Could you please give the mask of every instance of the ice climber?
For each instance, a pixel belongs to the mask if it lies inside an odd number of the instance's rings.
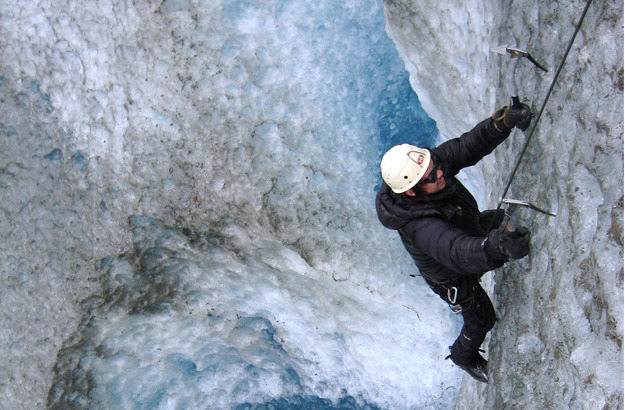
[[[531,109],[526,105],[502,107],[461,137],[445,142],[433,149],[426,149],[408,144],[397,145],[384,154],[380,166],[384,182],[376,197],[376,208],[379,219],[384,226],[397,231],[406,249],[413,259],[421,275],[434,292],[450,305],[454,312],[461,313],[464,321],[460,334],[450,348],[450,357],[453,362],[481,382],[488,382],[487,362],[480,353],[479,348],[495,322],[495,311],[487,294],[479,284],[482,274],[501,266],[510,259],[520,259],[529,253],[530,232],[525,227],[518,227],[513,231],[499,228],[504,216],[503,210],[480,212],[474,196],[454,177],[462,168],[474,165],[491,152],[510,135],[511,130],[515,126],[525,131],[531,120]],[[487,232],[489,226],[494,228]]]

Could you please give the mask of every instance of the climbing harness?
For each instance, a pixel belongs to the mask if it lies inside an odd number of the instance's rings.
[[[497,209],[501,208],[510,187],[527,149],[532,138],[537,125],[541,117],[555,85],[564,66],[566,60],[591,4],[593,0],[588,0],[562,59],[558,69],[548,91],[536,118],[529,132],[525,143],[518,159],[501,196]],[[522,50],[505,46],[508,53],[512,54],[515,52],[535,63],[540,68],[544,69],[528,54],[524,55]],[[501,52],[501,46],[492,51]],[[518,102],[518,96],[512,95],[514,97],[517,97],[516,102],[513,98],[513,104]]]

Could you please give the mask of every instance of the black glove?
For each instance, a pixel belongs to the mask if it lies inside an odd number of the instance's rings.
[[[502,223],[506,212],[502,209],[495,209],[493,210],[486,210],[480,213],[480,222],[483,232],[489,232],[493,229],[499,227]]]
[[[514,231],[510,231],[499,229],[492,230],[484,244],[484,248],[487,254],[493,259],[499,261],[510,259],[519,259],[527,255],[529,251],[530,234],[529,230],[523,227],[517,227]]]
[[[514,105],[506,106],[499,109],[493,113],[492,118],[496,121],[503,124],[506,127],[510,129],[514,128],[515,126],[523,131],[525,131],[529,126],[533,115],[531,109],[528,105],[521,103],[518,106]]]

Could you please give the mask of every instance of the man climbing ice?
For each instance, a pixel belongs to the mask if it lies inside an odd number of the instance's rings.
[[[506,139],[515,126],[524,130],[530,125],[532,113],[526,104],[503,107],[460,137],[445,142],[433,149],[426,149],[407,144],[394,146],[383,156],[380,167],[384,182],[376,197],[376,207],[379,220],[385,227],[398,231],[403,244],[431,289],[450,305],[454,313],[461,313],[464,321],[461,333],[450,348],[452,361],[479,381],[488,383],[487,361],[480,355],[479,348],[495,322],[495,313],[491,301],[479,282],[483,274],[501,266],[510,259],[520,259],[529,253],[530,232],[525,227],[517,227],[513,232],[499,227],[504,217],[504,210],[480,212],[474,196],[454,177],[462,168],[474,165]]]

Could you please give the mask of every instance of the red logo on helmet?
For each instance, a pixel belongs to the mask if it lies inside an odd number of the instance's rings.
[[[424,155],[420,154],[418,157],[417,162],[419,165],[423,165],[424,159],[425,159]]]

